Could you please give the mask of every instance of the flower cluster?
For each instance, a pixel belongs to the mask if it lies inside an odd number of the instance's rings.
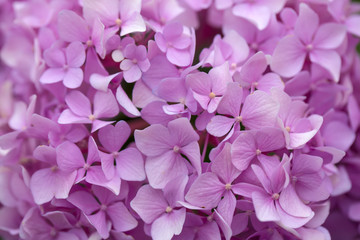
[[[76,1],[48,0],[0,1],[0,235],[6,239],[46,240],[127,239],[183,240],[258,239],[352,239],[360,234],[360,155],[359,132],[360,118],[360,58],[356,51],[360,35],[360,5],[346,0],[112,0],[86,0]]]

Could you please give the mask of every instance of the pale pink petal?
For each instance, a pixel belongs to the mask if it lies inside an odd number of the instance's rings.
[[[45,71],[41,76],[39,81],[44,84],[49,84],[59,82],[63,80],[65,76],[65,72],[63,68],[50,68],[46,70]]]
[[[166,55],[167,59],[172,63],[181,67],[183,67],[187,66],[191,64],[191,56],[190,51],[186,49],[184,50],[176,49],[172,47],[171,47],[167,50]]]
[[[285,86],[284,83],[280,77],[280,76],[274,73],[268,73],[261,77],[261,78],[258,83],[256,88],[265,92],[270,93],[271,88],[277,88],[283,90],[284,90]]]
[[[65,99],[66,104],[67,104],[71,111],[79,116],[85,117],[89,117],[91,114],[91,105],[89,100],[84,94],[79,91],[73,91],[68,94],[67,95]]]
[[[101,166],[91,166],[87,171],[85,179],[88,183],[95,185],[101,186],[109,190],[116,195],[119,195],[120,191],[121,183],[121,179],[116,176],[109,180],[103,171]]]
[[[356,15],[351,15],[353,16],[348,17],[346,21],[347,30],[351,33],[359,37],[360,35],[360,30],[358,26],[359,26],[360,22],[360,16]]]
[[[245,99],[242,111],[241,110],[241,115],[243,119],[242,122],[247,128],[252,129],[257,129],[261,128],[265,126],[269,126],[271,127],[275,125],[277,115],[280,107],[278,102],[273,99],[270,95],[262,91],[258,90],[251,94]]]
[[[110,118],[115,116],[119,113],[119,109],[118,104],[112,92],[111,91],[105,92],[97,91],[94,97],[94,116],[97,118]]]
[[[137,223],[136,219],[132,216],[126,207],[122,202],[116,202],[107,208],[107,214],[111,220],[112,222],[113,228],[117,231],[128,231],[136,227]]]
[[[81,68],[70,68],[66,70],[66,73],[63,80],[63,84],[68,88],[72,89],[80,87],[81,84],[83,80],[83,72]]]
[[[74,143],[67,141],[58,146],[56,149],[57,162],[59,167],[63,170],[66,171],[71,172],[83,167],[85,163],[85,160],[79,148]]]
[[[188,170],[184,160],[180,155],[176,154],[175,155],[173,151],[169,151],[157,157],[148,157],[145,162],[145,171],[149,181],[150,185],[155,188],[163,188],[168,182],[177,177],[186,175],[188,172]]]
[[[236,16],[242,17],[248,20],[257,26],[258,29],[261,30],[265,29],[267,25],[268,25],[270,21],[271,13],[269,9],[261,4],[241,3],[237,5],[236,4],[233,8],[233,14]]]
[[[283,148],[285,144],[285,141],[283,133],[279,128],[272,128],[268,127],[270,128],[263,128],[260,130],[256,132],[255,137],[257,144],[258,149],[264,152],[274,151]]]
[[[298,228],[306,224],[314,215],[313,211],[309,217],[295,217],[286,213],[282,208],[279,203],[279,201],[276,201],[275,204],[276,204],[276,208],[282,224],[287,227],[294,228]]]
[[[143,32],[146,30],[146,26],[144,21],[142,17],[139,12],[135,12],[128,18],[127,18],[121,26],[121,29],[120,36],[122,36],[126,35],[130,33],[137,32]],[[125,1],[123,2],[128,2],[126,1]]]
[[[148,224],[152,223],[156,219],[162,214],[163,214],[168,206],[167,202],[164,198],[162,191],[158,189],[154,189],[148,185],[143,185],[138,191],[135,197],[130,204],[133,209],[137,212],[143,221]]]
[[[199,176],[191,186],[188,192],[185,197],[186,201],[196,206],[206,209],[210,209],[216,207],[220,200],[225,190],[225,184],[222,184],[214,173],[208,172]]]
[[[310,52],[310,60],[314,63],[316,63],[321,66],[329,72],[332,78],[335,82],[339,81],[341,66],[341,59],[339,55],[336,51],[332,50],[323,50],[317,49]]]
[[[75,206],[81,210],[86,214],[89,215],[93,212],[99,209],[100,207],[99,203],[96,201],[95,197],[88,192],[82,191],[77,191],[71,194],[70,194],[66,201],[68,201]]]
[[[168,141],[179,145],[179,147],[186,145],[192,142],[197,141],[199,140],[199,136],[195,131],[192,126],[190,122],[187,118],[178,118],[168,123],[168,130],[171,137]]]
[[[252,194],[252,200],[254,205],[255,211],[257,217],[261,222],[272,221],[279,221],[280,219],[279,215],[275,207],[274,200],[271,198],[272,197],[264,192],[255,192],[253,193]]]
[[[84,64],[85,60],[85,50],[83,44],[79,42],[72,42],[66,49],[66,54],[67,62],[68,66],[75,68],[79,68],[80,67]]]
[[[103,239],[107,239],[109,237],[109,233],[110,227],[106,219],[106,215],[104,211],[101,210],[96,213],[92,215],[86,215],[86,217],[89,221],[95,228],[99,234]]]
[[[180,152],[185,155],[197,172],[199,175],[201,172],[201,163],[200,150],[199,145],[197,141],[194,141],[185,146],[181,147]]]
[[[236,199],[234,195],[231,191],[226,191],[223,198],[219,203],[217,209],[217,210],[219,213],[229,225],[231,225],[233,218],[234,213],[235,211],[236,203]]]
[[[290,133],[290,142],[287,147],[288,148],[298,148],[305,144],[306,143],[315,136],[315,135],[319,130],[322,125],[323,121],[323,120],[322,116],[314,114],[309,117],[308,118],[308,119],[310,123],[313,128],[311,131],[306,132],[302,133],[298,133],[294,132],[295,133]]]
[[[215,115],[217,116],[212,117],[209,123],[207,124],[206,129],[210,134],[214,136],[219,137],[226,135],[230,130],[232,127],[236,122],[234,118],[230,118],[223,116],[219,115]]]
[[[313,37],[318,28],[319,24],[319,18],[317,14],[307,5],[305,3],[301,3],[300,5],[299,16],[295,24],[295,32],[298,37],[302,40],[304,44],[309,44],[313,41]]]
[[[313,213],[310,207],[304,204],[300,198],[298,196],[295,191],[295,190],[291,184],[289,184],[286,188],[282,190],[281,195],[280,193],[279,203],[283,210],[290,215],[298,217],[308,217],[312,215]]]
[[[120,85],[117,89],[116,94],[116,98],[121,107],[125,109],[124,110],[132,116],[138,117],[140,114],[139,110],[136,108],[134,104],[124,91]]]
[[[321,25],[316,33],[313,41],[313,45],[315,48],[324,49],[334,49],[340,46],[344,40],[346,36],[346,29],[344,25],[333,23],[326,23]]]
[[[46,168],[36,171],[32,176],[30,182],[30,188],[32,192],[34,199],[35,203],[39,204],[39,205],[50,201],[54,197],[60,199],[67,199],[69,192],[75,181],[76,171],[72,172],[64,172],[58,169],[53,170],[50,168]]]
[[[256,148],[254,136],[251,132],[242,132],[236,139],[233,143],[231,148],[232,160],[233,163],[235,167],[241,171],[247,169],[251,161],[256,155]]]
[[[98,133],[99,140],[103,147],[105,147],[107,151],[111,152],[110,153],[119,151],[120,149],[127,140],[131,134],[131,130],[128,124],[124,121],[118,121],[115,126],[111,125],[109,125],[101,129]]]
[[[90,35],[88,27],[84,19],[83,19],[78,15],[74,12],[69,10],[62,10],[58,15],[58,31],[60,36],[64,41],[71,42],[78,41],[82,42],[86,42],[89,38]]]
[[[145,179],[144,161],[142,156],[140,152],[135,148],[127,148],[119,153],[119,154],[116,158],[116,168],[120,178],[129,181],[141,181]]]
[[[186,215],[186,211],[183,207],[182,209],[174,210],[169,213],[166,213],[161,216],[152,223],[151,228],[151,236],[155,239],[160,240],[164,240],[171,239],[174,235],[178,235],[181,233],[185,220]]]
[[[60,115],[58,119],[58,123],[63,124],[80,123],[92,123],[92,121],[87,117],[77,116],[79,115],[74,114],[71,110],[67,109],[65,109]]]
[[[117,73],[107,76],[105,76],[98,74],[95,73],[90,76],[90,82],[91,86],[97,90],[103,91],[106,92],[110,83],[115,77],[120,76],[118,77],[123,76],[119,73]]]
[[[217,109],[217,112],[221,114],[228,115],[235,117],[239,116],[240,112],[241,102],[242,104],[243,93],[243,89],[240,87],[238,83],[229,83],[228,82],[226,91],[222,99],[221,100]]]
[[[158,156],[167,152],[173,148],[169,143],[170,135],[167,128],[164,126],[159,124],[155,124],[143,130],[135,130],[134,134],[135,140],[136,145],[141,152],[147,156]]]
[[[306,57],[306,52],[302,44],[296,36],[291,35],[285,37],[279,41],[274,51],[272,56],[270,65],[272,70],[282,76],[287,77],[292,77],[301,71]]]

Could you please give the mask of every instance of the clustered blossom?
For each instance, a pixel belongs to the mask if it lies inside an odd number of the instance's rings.
[[[0,236],[5,239],[48,240],[126,239],[189,240],[272,239],[276,240],[299,239],[311,240],[354,239],[360,237],[360,57],[357,52],[360,34],[360,4],[347,0],[105,0],[90,0],[74,1],[52,0],[0,1]]]

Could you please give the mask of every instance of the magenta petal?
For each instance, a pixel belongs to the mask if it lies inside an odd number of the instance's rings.
[[[280,40],[277,46],[274,51],[271,61],[270,65],[272,70],[282,76],[287,77],[292,77],[301,71],[305,60],[306,54],[304,47],[297,37],[291,35],[287,36]]]
[[[91,105],[89,100],[84,94],[79,91],[73,91],[68,94],[67,95],[65,99],[66,103],[72,112],[78,115],[79,116],[87,117],[91,115]]]
[[[43,73],[39,81],[42,83],[47,84],[49,84],[59,82],[63,80],[65,75],[65,72],[63,68],[49,68]]]
[[[111,125],[109,125],[100,129],[98,133],[99,139],[102,146],[106,148],[106,150],[110,152],[110,153],[119,151],[120,149],[127,140],[131,134],[131,130],[128,124],[124,121],[118,121],[115,126]]]
[[[253,193],[252,194],[252,198],[255,210],[256,215],[259,220],[263,222],[270,221],[279,221],[280,219],[279,215],[275,207],[274,200],[271,198],[272,197],[264,192],[255,192]]]
[[[115,171],[114,158],[113,154],[108,154],[101,152],[99,152],[101,160],[101,166],[103,170],[103,172],[106,172],[106,178],[109,180],[113,178],[115,174]]]
[[[339,81],[341,66],[341,59],[339,55],[336,51],[332,50],[324,50],[316,49],[310,53],[310,59],[313,63],[317,63],[328,71],[335,82]]]
[[[285,141],[283,133],[280,129],[276,128],[272,128],[268,127],[270,128],[264,128],[256,132],[255,137],[257,144],[258,149],[264,152],[267,152],[277,150],[283,148],[285,144]]]
[[[69,10],[62,10],[58,15],[58,29],[60,37],[64,40],[68,42],[72,42],[76,41],[85,42],[89,39],[90,34],[86,22],[78,15],[74,12]]]
[[[212,162],[211,168],[212,172],[213,172],[219,176],[222,181],[226,183],[230,183],[230,184],[239,176],[240,172],[240,171],[236,169],[232,163],[231,148],[231,144],[227,143],[225,143],[223,150],[220,152]]]
[[[60,199],[66,199],[68,196],[70,190],[74,183],[76,175],[76,171],[72,172],[64,172],[58,169],[53,170],[49,168],[39,170],[32,175],[30,182],[30,188],[32,192],[35,202],[39,205],[50,201],[54,197]]]
[[[67,171],[69,172],[74,171],[84,166],[85,162],[85,160],[80,150],[74,143],[67,141],[58,146],[56,149],[57,161],[58,165],[62,170]]]
[[[168,206],[168,202],[164,199],[162,190],[154,189],[149,185],[145,185],[140,188],[137,193],[135,197],[130,204],[131,206],[139,215],[144,222],[150,224],[162,214],[163,214]]]
[[[171,137],[169,140],[171,139],[171,143],[179,144],[181,146],[186,145],[192,142],[200,140],[199,139],[199,135],[196,133],[191,124],[187,118],[178,118],[168,123],[168,130]]]
[[[119,153],[119,154],[116,158],[116,168],[120,178],[129,181],[141,181],[145,179],[144,161],[142,156],[140,152],[135,148],[127,148]]]
[[[83,72],[81,68],[69,68],[67,70],[63,80],[64,85],[68,88],[72,89],[80,87],[81,84],[83,80]]]
[[[113,226],[115,230],[120,231],[128,231],[136,227],[137,223],[136,219],[132,216],[126,207],[122,202],[116,202],[107,208],[107,214],[111,220]]]
[[[42,145],[41,145],[37,147],[36,148],[33,153],[34,158],[43,162],[46,162],[51,164],[56,165],[56,152],[54,148],[48,146]]]
[[[226,91],[224,95],[219,104],[217,111],[218,113],[228,115],[235,117],[239,116],[240,112],[240,109],[242,101],[243,94],[243,90],[239,85],[238,83],[229,83],[228,82]]]
[[[188,192],[185,197],[186,201],[196,206],[199,206],[205,209],[210,209],[216,207],[220,200],[222,195],[225,190],[225,184],[222,184],[214,173],[208,172],[199,176],[191,186]]]

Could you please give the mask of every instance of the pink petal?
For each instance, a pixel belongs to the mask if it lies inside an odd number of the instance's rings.
[[[295,27],[295,32],[298,37],[302,40],[304,44],[310,44],[312,41],[314,35],[318,28],[319,24],[319,18],[317,14],[307,5],[303,3],[300,4],[299,16],[296,22]]]
[[[137,32],[145,32],[146,28],[145,22],[140,14],[141,13],[133,13],[129,19],[128,17],[121,26],[121,29],[120,36],[122,36],[126,35],[130,33]]]
[[[346,36],[346,29],[343,25],[334,23],[326,23],[321,25],[315,35],[313,42],[313,44],[315,48],[324,49],[334,49],[340,46],[344,40]]]
[[[229,118],[224,116],[218,115],[217,115],[212,118],[211,119],[209,123],[207,124],[206,129],[210,134],[217,137],[221,137],[227,134],[236,122],[234,118]]]
[[[107,214],[111,220],[112,222],[113,228],[117,231],[128,231],[136,227],[137,223],[136,219],[132,216],[126,207],[122,202],[116,202],[107,208]]]
[[[180,149],[181,154],[184,154],[192,165],[199,175],[201,174],[201,163],[200,150],[199,145],[197,141],[194,141],[185,146],[181,147],[181,151]]]
[[[329,123],[328,123],[322,132],[322,136],[324,140],[325,145],[332,146],[344,151],[347,151],[355,140],[355,134],[345,123],[338,121],[334,121]],[[336,131],[333,130],[336,129]]]
[[[124,73],[124,78],[126,82],[131,83],[136,81],[140,79],[142,75],[142,72],[137,64],[133,64],[129,69],[124,70],[123,75]]]
[[[277,88],[283,90],[285,86],[284,83],[280,77],[280,76],[274,73],[267,73],[260,79],[256,88],[265,92],[270,93],[271,88]]]
[[[99,234],[103,239],[107,239],[109,237],[109,233],[110,227],[106,219],[106,215],[105,212],[100,210],[96,213],[92,215],[86,215],[86,217],[89,221],[95,228]]]
[[[286,147],[291,148],[298,148],[300,147],[312,139],[319,130],[322,125],[323,121],[323,118],[319,115],[314,114],[307,118],[310,122],[313,129],[310,131],[302,133],[290,133],[290,142],[288,146]]]
[[[242,121],[245,126],[250,129],[257,129],[261,128],[265,126],[274,126],[276,121],[277,116],[279,111],[279,103],[274,100],[270,95],[262,91],[258,90],[251,94],[245,99],[242,111],[241,110],[241,115],[243,119]]]
[[[138,117],[140,114],[139,110],[136,108],[134,104],[121,87],[120,85],[117,89],[116,94],[116,98],[121,107],[125,109],[124,110],[132,116]]]
[[[186,201],[196,206],[200,206],[200,207],[205,209],[209,209],[213,208],[217,206],[225,190],[225,184],[222,184],[214,173],[208,172],[199,176],[191,186],[188,192],[185,197]]]
[[[72,89],[80,87],[81,84],[83,80],[83,72],[81,68],[69,68],[67,70],[63,80],[63,84],[68,88],[70,88]]]
[[[314,215],[313,211],[312,214],[308,217],[295,217],[286,213],[282,208],[277,200],[275,203],[276,204],[276,208],[278,212],[280,219],[281,222],[284,226],[292,228],[298,228],[306,224]]]
[[[116,158],[116,168],[120,178],[129,181],[140,181],[145,180],[144,160],[140,152],[135,148],[127,148],[119,153],[119,154]]]
[[[292,77],[299,73],[303,66],[305,60],[306,54],[304,47],[297,37],[291,35],[285,37],[279,41],[274,51],[272,56],[270,65],[272,70],[282,76],[287,77]]]
[[[103,171],[101,166],[91,166],[87,171],[85,180],[89,183],[94,185],[101,186],[109,190],[116,195],[119,195],[120,191],[121,183],[121,179],[116,176],[109,180],[108,180]]]
[[[283,148],[285,144],[285,141],[283,133],[280,129],[276,128],[272,128],[268,127],[270,128],[263,128],[260,130],[256,132],[255,137],[257,144],[258,149],[265,152],[274,151]]]
[[[87,215],[89,215],[93,212],[99,209],[100,205],[99,204],[94,197],[94,196],[87,192],[83,191],[77,191],[71,194],[70,194],[66,201],[68,201],[75,206],[81,210]]]
[[[67,63],[70,67],[77,68],[81,67],[84,63],[85,61],[85,50],[83,44],[79,42],[73,42],[69,44],[69,45],[66,49],[66,53]]]
[[[304,204],[300,198],[298,196],[295,191],[295,190],[291,184],[286,187],[286,188],[282,190],[281,195],[280,193],[279,203],[283,210],[290,215],[297,217],[308,217],[312,215],[313,213],[310,207]]]
[[[348,17],[346,21],[347,30],[351,33],[359,37],[360,35],[360,30],[358,26],[359,26],[360,22],[360,16],[356,15],[351,15],[353,16]]]
[[[219,213],[229,225],[231,225],[233,218],[234,213],[235,211],[236,203],[236,199],[234,195],[231,191],[226,191],[223,200],[222,198],[218,205],[217,210]]]
[[[242,67],[239,73],[239,77],[241,81],[246,81],[244,82],[252,83],[258,81],[267,67],[267,61],[264,53],[262,52],[258,52],[246,61],[246,62]]]
[[[33,153],[34,158],[41,161],[46,162],[51,164],[56,165],[56,152],[54,148],[48,146],[42,145],[41,145],[37,147],[36,148]]]
[[[188,172],[188,170],[184,160],[180,155],[176,154],[175,155],[173,151],[169,151],[157,157],[148,157],[145,162],[145,169],[150,185],[155,188],[163,188],[168,182],[177,177],[186,175]]]
[[[242,104],[243,93],[243,89],[240,87],[238,83],[229,83],[228,82],[226,91],[222,99],[221,100],[217,109],[217,112],[221,114],[228,115],[235,117],[239,116],[240,112],[241,102]]]
[[[105,76],[98,74],[95,73],[90,76],[90,82],[91,86],[97,90],[103,91],[106,92],[110,83],[115,77],[119,76],[123,77],[122,76],[120,73],[116,73],[108,76]]]
[[[182,209],[174,210],[171,212],[167,214],[165,213],[153,222],[151,226],[151,236],[155,239],[163,240],[167,239],[171,239],[174,235],[178,235],[181,233],[185,220],[186,215],[186,211],[183,207]]]
[[[236,168],[241,171],[247,169],[251,161],[256,155],[256,150],[255,140],[253,134],[250,132],[242,132],[236,139],[233,143],[231,148],[232,160],[233,163]]]
[[[103,170],[103,172],[106,172],[106,177],[109,181],[110,180],[114,177],[115,173],[114,156],[113,154],[108,154],[101,152],[99,152],[101,160],[101,166]]]
[[[66,199],[68,196],[70,190],[74,183],[76,175],[76,171],[72,172],[64,172],[58,169],[54,170],[49,168],[45,168],[37,171],[32,176],[30,182],[30,188],[32,192],[34,199],[35,203],[39,205],[50,201],[54,197],[60,199]]]
[[[77,116],[79,115],[74,114],[71,110],[67,109],[65,109],[60,115],[58,119],[58,123],[63,124],[80,123],[92,123],[92,121],[87,117]]]
[[[95,93],[94,100],[94,116],[97,118],[110,118],[115,116],[119,113],[119,109],[118,104],[112,92],[111,91],[105,92],[98,91]]]
[[[168,206],[168,202],[164,199],[162,190],[154,189],[148,185],[143,185],[138,191],[135,197],[130,204],[133,209],[138,213],[141,218],[145,223],[150,224],[155,220],[162,214],[163,214]]]
[[[82,42],[86,42],[89,38],[90,35],[88,27],[85,21],[78,15],[74,12],[69,10],[62,10],[58,15],[58,31],[60,36],[64,41],[71,42],[78,41]]]
[[[100,18],[102,22],[106,25],[111,25],[115,24],[115,20],[118,18],[119,12],[119,2],[115,0],[110,0],[105,2],[93,0],[84,0],[83,3],[83,14],[86,20],[88,20],[91,24],[98,17]]]
[[[119,151],[123,145],[127,140],[131,134],[131,130],[128,124],[124,121],[118,121],[115,126],[111,125],[109,125],[99,130],[98,135],[101,145],[106,148],[106,150],[110,152],[110,153]]]
[[[44,84],[49,84],[59,82],[63,80],[65,76],[65,72],[63,68],[49,68],[42,74],[39,81]]]
[[[272,221],[279,221],[280,219],[279,215],[275,207],[274,200],[269,195],[264,192],[255,192],[253,193],[252,194],[252,200],[254,205],[255,211],[257,217],[261,222]]]
[[[71,111],[79,116],[85,117],[89,117],[91,114],[91,105],[89,99],[82,93],[78,91],[73,91],[68,94],[67,95],[65,99],[66,104],[67,104]]]
[[[167,128],[159,124],[155,124],[143,130],[135,130],[134,134],[135,140],[136,145],[141,152],[147,156],[158,156],[163,154],[167,152],[173,148],[169,143],[170,135]]]
[[[58,146],[56,149],[57,162],[59,167],[63,170],[69,172],[74,171],[78,169],[83,167],[85,163],[85,160],[80,150],[74,143],[67,141]]]
[[[190,50],[185,49],[185,50],[176,49],[172,47],[171,47],[167,50],[166,55],[167,59],[172,63],[178,66],[183,67],[187,66],[191,64],[191,55],[189,51]]]
[[[242,17],[248,20],[257,26],[258,29],[261,30],[265,29],[267,25],[268,25],[270,21],[271,13],[269,9],[267,7],[260,4],[242,3],[238,4],[233,7],[233,14],[236,16]]]
[[[178,118],[168,123],[168,130],[171,137],[169,140],[169,142],[177,144],[179,144],[179,147],[182,146],[186,145],[192,142],[200,140],[199,139],[199,135],[196,133],[191,124],[187,118]]]
[[[330,50],[322,50],[318,49],[313,51],[310,54],[310,59],[313,63],[317,63],[328,71],[335,82],[339,81],[341,66],[341,59],[339,55],[336,51]]]

